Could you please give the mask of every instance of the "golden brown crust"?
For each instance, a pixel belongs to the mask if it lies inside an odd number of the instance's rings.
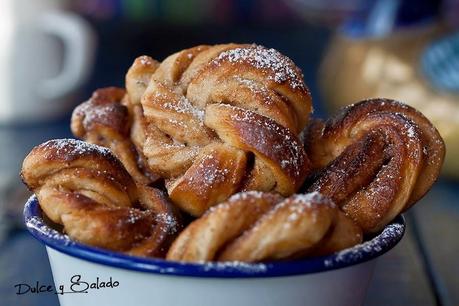
[[[174,203],[180,203],[182,209],[195,216],[201,215],[208,209],[208,203],[218,203],[223,201],[236,192],[245,174],[246,157],[243,152],[225,144],[217,144],[213,143],[202,149],[192,165],[188,169],[181,177],[175,180],[169,181],[166,185],[169,191],[169,196]]]
[[[306,150],[315,169],[321,169],[308,188],[309,191],[319,191],[333,200],[358,224],[367,232],[377,232],[397,215],[408,208],[427,192],[438,176],[443,160],[445,150],[443,141],[436,130],[424,116],[410,107],[395,101],[386,99],[375,99],[361,102],[346,108],[342,112],[323,123],[318,121],[312,122],[305,132],[304,137]]]
[[[235,261],[253,262],[277,259],[284,259],[308,255],[325,251],[331,253],[362,242],[362,234],[360,228],[343,214],[339,212],[338,208],[329,200],[316,193],[304,195],[295,195],[286,199],[276,194],[250,191],[234,195],[224,202],[210,209],[202,216],[190,224],[179,236],[174,242],[169,251],[166,258],[170,260],[198,262],[215,260],[222,261]]]
[[[21,174],[25,184],[36,193],[41,207],[45,213],[52,221],[63,225],[70,238],[92,245],[143,256],[163,256],[181,226],[179,216],[167,199],[159,190],[144,186],[137,186],[122,164],[107,148],[72,139],[59,139],[46,142],[34,148],[24,160]]]
[[[311,108],[311,98],[300,71],[292,61],[275,50],[253,45],[226,44],[211,46],[199,46],[178,52],[165,59],[151,74],[150,82],[141,96],[141,109],[132,107],[134,115],[134,122],[131,136],[137,148],[141,150],[150,168],[168,180],[168,192],[175,203],[187,212],[197,216],[203,213],[205,209],[225,199],[236,191],[248,189],[279,192],[287,196],[298,190],[309,171],[309,165],[302,145],[297,136],[307,122]],[[233,173],[225,178],[226,189],[220,182],[203,186],[207,191],[198,190],[186,182],[191,178],[199,182],[206,181],[197,167],[206,148],[231,145],[234,157],[227,154],[216,154],[213,158],[218,165],[234,166],[236,170],[226,169],[219,170]],[[135,84],[139,64],[137,59],[126,78],[127,83]],[[237,116],[242,115],[257,119],[251,122]],[[192,199],[198,199],[201,192],[209,196],[201,197],[200,203]],[[138,88],[134,88],[133,95],[137,101]],[[132,95],[128,85],[128,97]]]
[[[207,105],[205,121],[206,125],[214,129],[220,138],[225,142],[235,147],[245,151],[249,151],[253,153],[258,163],[263,163],[266,168],[269,168],[270,172],[276,179],[276,183],[275,190],[285,196],[291,195],[299,188],[303,181],[305,173],[309,172],[309,165],[308,158],[302,148],[302,144],[295,134],[275,121],[267,117],[246,110],[242,108],[221,104]]]

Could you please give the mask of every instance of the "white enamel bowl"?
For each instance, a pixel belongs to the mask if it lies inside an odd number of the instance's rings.
[[[27,228],[34,237],[46,245],[54,279],[56,291],[88,291],[85,293],[81,292],[58,294],[61,306],[119,306],[131,305],[136,306],[176,306],[180,305],[195,306],[274,306],[287,305],[354,306],[362,304],[371,276],[376,258],[384,254],[398,243],[404,234],[405,224],[403,217],[399,216],[378,235],[363,244],[331,255],[287,262],[271,262],[260,264],[228,263],[209,263],[195,264],[174,262],[157,259],[135,257],[85,245],[72,241],[68,237],[46,225],[36,197],[32,196],[25,205],[24,216]]]

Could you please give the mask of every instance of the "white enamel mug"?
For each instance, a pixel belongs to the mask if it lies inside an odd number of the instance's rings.
[[[119,306],[133,305],[140,306],[235,306],[292,306],[309,305],[332,306],[357,306],[363,303],[367,287],[370,281],[376,258],[382,255],[396,245],[404,235],[405,225],[403,217],[399,216],[379,234],[364,243],[331,255],[293,261],[260,263],[251,264],[238,262],[193,264],[150,258],[135,257],[85,245],[72,241],[67,236],[48,226],[44,220],[36,197],[32,196],[25,205],[24,216],[27,228],[34,237],[46,245],[55,283],[55,291],[58,295],[61,306],[100,306],[104,305]]]
[[[0,49],[0,124],[21,123],[33,121],[42,121],[56,116],[66,112],[73,106],[71,96],[88,77],[93,60],[94,48],[94,36],[87,22],[77,15],[64,10],[65,1],[53,0],[0,0],[0,41],[2,45]]]

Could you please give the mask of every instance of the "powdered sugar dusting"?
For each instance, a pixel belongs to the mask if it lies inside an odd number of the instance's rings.
[[[327,267],[332,267],[336,264],[340,264],[348,262],[356,262],[361,260],[365,257],[371,254],[380,252],[387,248],[396,239],[402,235],[404,231],[404,225],[397,223],[392,223],[394,224],[387,225],[381,233],[381,234],[370,240],[363,243],[347,249],[341,251],[335,254],[334,259],[331,259],[324,262]]]
[[[83,118],[82,124],[86,130],[91,129],[91,125],[96,124],[101,124],[116,130],[120,133],[124,133],[126,125],[127,125],[128,117],[127,109],[123,106],[117,103],[112,103],[99,105],[95,105],[89,101],[82,104],[77,108],[76,108],[75,112],[80,113]]]
[[[224,202],[221,203],[208,209],[207,213],[212,213],[213,211],[220,210],[225,210],[230,209],[231,203],[242,201],[248,202],[246,203],[248,204],[252,204],[257,199],[258,199],[262,198],[265,194],[265,193],[258,191],[248,191],[244,192],[240,192],[233,195]]]
[[[416,125],[407,119],[408,122],[405,125],[405,134],[408,138],[408,142],[407,144],[409,149],[409,153],[412,158],[418,159],[421,157],[422,153],[422,147],[419,147],[420,142],[421,144],[421,139]]]
[[[245,192],[241,192],[233,195],[227,200],[230,201],[240,201],[240,200],[244,201],[244,200],[256,198],[259,199],[264,195],[264,193],[259,191],[247,191]]]
[[[143,55],[143,56],[138,57],[139,62],[140,60],[141,65],[146,66],[151,66],[155,63],[153,59],[151,57]]]
[[[332,207],[333,207],[337,206],[333,203],[333,201],[327,197],[316,191],[314,191],[309,193],[303,194],[296,194],[290,197],[291,200],[302,204],[309,207],[313,204],[319,204],[328,205]]]
[[[202,126],[203,123],[205,111],[201,109],[200,109],[193,105],[191,103],[186,97],[182,96],[181,96],[179,100],[174,102],[168,102],[161,105],[167,109],[172,110],[178,113],[184,113],[189,114],[195,118],[198,119]]]
[[[263,273],[267,271],[267,266],[263,263],[251,263],[236,261],[231,261],[229,262],[200,262],[203,266],[203,270],[207,272],[208,271],[218,271],[233,272],[256,273]]]
[[[95,121],[98,121],[109,122],[110,117],[111,118],[114,111],[114,106],[113,104],[109,104],[107,105],[95,107],[89,107],[85,110],[85,117],[83,121],[83,125],[86,126]]]
[[[257,136],[256,143],[252,144],[265,155],[268,151],[274,152],[272,157],[275,157],[283,170],[290,171],[297,177],[301,175],[305,157],[305,153],[300,142],[294,134],[288,129],[279,124],[272,119],[234,106],[227,106],[235,109],[231,116],[232,120],[241,122],[250,123],[250,125],[254,126],[252,133],[254,130]]]
[[[222,165],[216,157],[218,154],[215,150],[211,150],[208,154],[204,155],[200,161],[198,167],[199,175],[196,175],[203,178],[203,179],[199,181],[205,185],[205,186],[210,187],[226,182],[230,179],[231,173],[230,169],[234,168],[232,162],[224,167]]]
[[[120,221],[124,221],[129,224],[134,224],[140,220],[144,217],[144,213],[141,211],[134,209],[129,209],[128,211],[128,215],[126,220],[121,220],[120,218]]]
[[[218,64],[224,61],[228,61],[231,63],[247,63],[258,69],[263,69],[269,71],[268,79],[278,83],[282,83],[287,82],[294,89],[298,89],[305,90],[305,86],[303,81],[303,77],[300,71],[289,58],[272,48],[268,49],[262,46],[254,45],[248,47],[244,47],[227,50],[219,54],[219,56],[213,60],[213,63]]]
[[[274,104],[274,100],[272,98],[268,89],[259,82],[249,79],[242,78],[239,76],[235,76],[234,79],[240,83],[242,85],[249,89],[253,94],[262,96],[264,101],[265,105],[270,105]]]
[[[109,149],[101,146],[74,139],[53,139],[44,143],[39,147],[49,150],[55,150],[56,154],[64,156],[69,155],[73,155],[77,156],[90,153],[96,152],[102,155],[107,156],[112,154]]]
[[[410,125],[408,128],[407,132],[407,136],[411,138],[415,137],[416,136],[417,136],[415,129],[413,125]]]
[[[170,214],[166,213],[160,213],[155,216],[157,221],[161,223],[166,225],[166,228],[169,234],[174,234],[178,232],[178,222],[174,216]]]
[[[311,212],[312,221],[317,221],[316,210],[310,210],[315,205],[327,205],[333,208],[335,207],[335,204],[328,198],[324,196],[318,192],[312,192],[307,194],[296,194],[290,197],[282,202],[276,206],[275,210],[277,210],[287,206],[289,214],[283,227],[286,229],[290,228],[296,221],[304,217],[305,212],[309,210]]]

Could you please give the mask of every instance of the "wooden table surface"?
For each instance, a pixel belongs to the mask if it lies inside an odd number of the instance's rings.
[[[456,257],[459,252],[459,240],[457,236],[459,228],[459,184],[450,182],[438,182],[431,191],[410,213],[406,214],[407,224],[407,231],[402,241],[391,251],[378,259],[372,280],[369,284],[368,292],[364,305],[369,306],[402,306],[413,305],[424,306],[443,305],[459,305],[459,265]],[[11,233],[8,237],[0,246],[0,305],[53,306],[58,305],[58,301],[55,295],[51,294],[23,295],[15,295],[14,283],[33,283],[37,281],[44,284],[52,284],[52,276],[45,249],[24,230],[18,229]]]
[[[449,182],[439,182],[434,187],[406,216],[407,220],[407,232],[401,243],[390,252],[378,260],[375,272],[367,294],[365,305],[424,305],[428,306],[435,305],[443,305],[448,306],[459,305],[459,264],[456,257],[459,251],[459,184]]]

